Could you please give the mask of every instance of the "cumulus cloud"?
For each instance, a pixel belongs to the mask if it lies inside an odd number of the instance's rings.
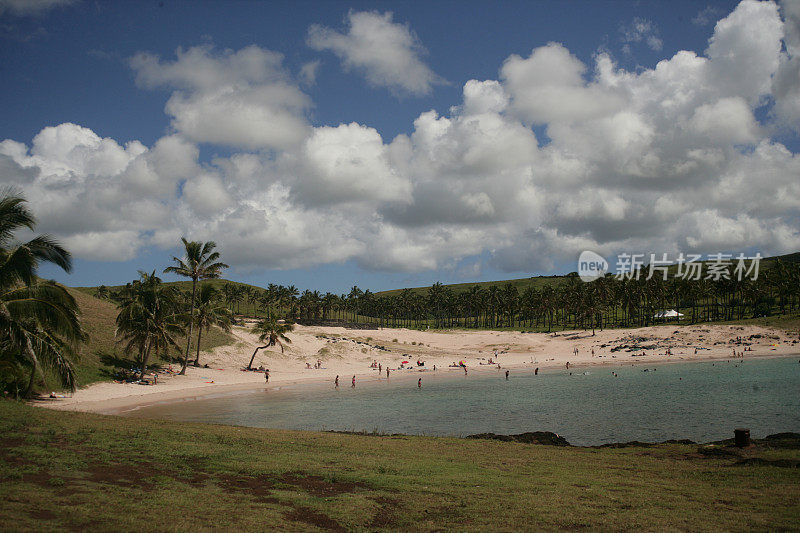
[[[165,110],[172,118],[172,125],[175,130],[194,142],[219,144],[246,149],[287,149],[300,143],[310,131],[304,114],[311,105],[310,99],[299,88],[282,65],[283,58],[281,54],[252,45],[235,52],[231,50],[216,52],[209,45],[177,50],[175,61],[164,61],[150,53],[139,53],[131,58],[130,65],[135,72],[137,84],[145,88],[167,87],[176,89],[166,104]]]
[[[586,66],[559,43],[551,43],[546,46],[533,50],[529,57],[523,58],[517,55],[510,56],[504,63],[501,70],[501,77],[511,96],[513,108],[524,118],[534,123],[543,124],[558,121],[567,121],[606,116],[623,107],[624,99],[614,88],[584,81]]]
[[[303,203],[312,205],[346,203],[366,201],[379,202],[405,202],[410,196],[410,183],[394,171],[389,164],[387,150],[379,133],[373,128],[353,123],[330,127],[318,127],[306,141],[300,154],[293,190]]]
[[[361,12],[350,11],[347,16],[347,33],[340,33],[333,29],[314,24],[308,29],[307,44],[312,48],[319,51],[328,50],[337,55],[346,69],[353,69],[362,73],[370,84],[377,87],[385,87],[399,94],[425,95],[430,93],[434,85],[443,83],[442,79],[431,70],[420,58],[425,52],[420,42],[407,25],[393,22],[393,13]]]
[[[782,125],[800,132],[800,3],[791,1],[785,1],[780,4],[785,23],[784,27],[785,33],[784,40],[786,51],[781,54],[780,66],[773,80],[773,90],[775,101],[775,108],[774,113]]]
[[[241,268],[299,268],[351,260],[370,270],[481,269],[481,257],[488,255],[494,267],[511,271],[545,270],[572,260],[585,248],[607,255],[617,252],[696,252],[743,251],[757,246],[765,254],[800,250],[800,156],[774,138],[775,124],[797,124],[792,100],[796,84],[789,78],[800,43],[794,9],[745,0],[716,25],[705,52],[680,51],[649,68],[626,72],[608,53],[599,53],[586,65],[560,43],[535,48],[526,56],[512,55],[500,66],[498,79],[466,81],[461,98],[445,113],[422,111],[408,133],[386,140],[369,124],[308,125],[301,113],[311,104],[283,69],[281,56],[257,47],[219,53],[205,47],[181,51],[169,62],[141,53],[132,63],[139,84],[148,88],[166,87],[172,91],[167,107],[175,131],[148,147],[136,141],[121,143],[71,123],[43,129],[29,144],[10,139],[0,143],[0,179],[22,188],[41,220],[40,229],[57,234],[80,257],[124,260],[147,246],[173,246],[180,235],[218,242],[227,262]],[[239,139],[233,131],[235,115],[224,111],[231,102],[246,107],[256,122]],[[199,143],[218,143],[243,148],[201,164]],[[276,133],[266,122],[266,113],[284,113],[299,125],[294,133]],[[530,126],[543,124],[548,140],[542,143]]]

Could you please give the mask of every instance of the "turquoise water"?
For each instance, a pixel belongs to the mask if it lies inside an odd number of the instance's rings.
[[[393,433],[460,436],[485,432],[509,434],[530,431],[551,431],[561,435],[574,445],[596,445],[613,442],[683,439],[705,442],[732,437],[734,428],[749,427],[754,438],[785,431],[800,431],[800,356],[790,358],[653,365],[614,368],[576,369],[571,376],[567,371],[540,372],[538,377],[529,372],[513,371],[507,382],[501,372],[463,376],[447,370],[385,380],[359,383],[357,389],[351,389],[346,378],[338,391],[330,387],[285,387],[223,395],[218,397],[154,405],[133,411],[129,415],[187,421],[287,429],[373,431]],[[423,376],[423,389],[417,389],[417,377]]]

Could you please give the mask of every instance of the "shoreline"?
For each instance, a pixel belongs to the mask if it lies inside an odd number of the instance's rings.
[[[47,398],[30,401],[32,405],[53,409],[74,411],[126,417],[126,413],[155,405],[188,402],[264,390],[282,391],[286,389],[305,390],[316,388],[322,389],[324,385],[334,381],[323,375],[321,380],[309,378],[275,382],[271,385],[267,385],[263,382],[244,382],[228,384],[211,384],[203,386],[150,392],[100,400],[62,404]],[[800,353],[782,353],[778,354],[753,354],[739,360],[720,354],[709,354],[701,358],[693,356],[690,358],[678,356],[648,360],[644,356],[628,361],[621,360],[611,361],[583,362],[571,365],[570,369],[620,368],[629,366],[668,365],[686,363],[720,362],[734,360],[739,362],[755,359],[789,358],[800,357]],[[492,372],[500,374],[505,370],[529,373],[533,373],[536,369],[529,363],[503,366],[499,370],[496,366],[472,367],[468,371],[482,377]],[[389,379],[407,381],[412,384],[415,379],[433,374],[433,370],[420,371],[414,369],[394,375]],[[463,379],[460,368],[436,369],[436,379]],[[356,374],[357,382],[377,383],[387,378],[378,378],[374,373]],[[551,365],[539,367],[541,373],[567,372],[566,368]],[[342,380],[342,387],[348,385]]]
[[[566,364],[576,369],[735,359],[739,361],[767,357],[796,356],[800,350],[798,334],[757,326],[669,326],[597,331],[595,335],[582,330],[553,333],[524,333],[513,331],[425,331],[389,328],[368,331],[350,330],[340,327],[299,326],[291,333],[292,343],[286,346],[285,352],[260,350],[252,365],[270,369],[269,388],[331,384],[338,374],[342,387],[349,387],[352,375],[358,381],[378,381],[377,370],[371,364],[380,364],[383,371],[390,367],[392,379],[420,377],[430,373],[435,365],[439,376],[463,374],[462,367],[450,368],[459,361],[465,361],[470,374],[491,372],[566,369]],[[259,340],[247,328],[234,328],[235,341],[203,355],[210,368],[189,366],[185,376],[159,372],[157,386],[107,381],[92,384],[66,397],[38,399],[31,403],[52,409],[110,413],[142,405],[265,388],[265,373],[241,371],[250,359]],[[425,370],[418,373],[417,360],[425,362]],[[732,357],[734,352],[744,353],[744,359]],[[411,369],[399,370],[407,364]]]

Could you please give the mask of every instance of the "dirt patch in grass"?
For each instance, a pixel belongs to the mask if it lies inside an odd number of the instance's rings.
[[[161,469],[157,468],[153,465],[148,463],[120,464],[98,463],[91,463],[86,470],[88,474],[87,480],[97,483],[101,483],[133,488],[137,488],[146,491],[152,490],[153,486],[152,478],[166,473]]]
[[[221,487],[230,492],[243,492],[249,494],[257,500],[263,502],[274,502],[275,500],[271,492],[275,484],[272,478],[265,475],[255,477],[224,475],[218,477],[218,483]]]
[[[327,530],[334,531],[348,531],[343,527],[330,517],[322,513],[317,512],[312,509],[300,506],[293,506],[293,510],[282,513],[287,520],[305,523],[311,525]]]
[[[372,496],[368,498],[379,505],[379,509],[376,513],[373,518],[366,526],[369,528],[380,528],[397,527],[395,512],[400,509],[400,502],[395,499],[379,496]]]
[[[366,484],[353,482],[341,481],[329,481],[319,476],[303,476],[302,473],[287,473],[276,479],[281,483],[292,486],[318,497],[329,497],[343,494],[356,492],[359,488],[369,488]]]

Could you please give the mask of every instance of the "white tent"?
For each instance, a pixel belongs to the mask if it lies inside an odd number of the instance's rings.
[[[673,309],[670,310],[657,312],[654,316],[654,318],[669,319],[679,319],[685,315],[680,313]]]

